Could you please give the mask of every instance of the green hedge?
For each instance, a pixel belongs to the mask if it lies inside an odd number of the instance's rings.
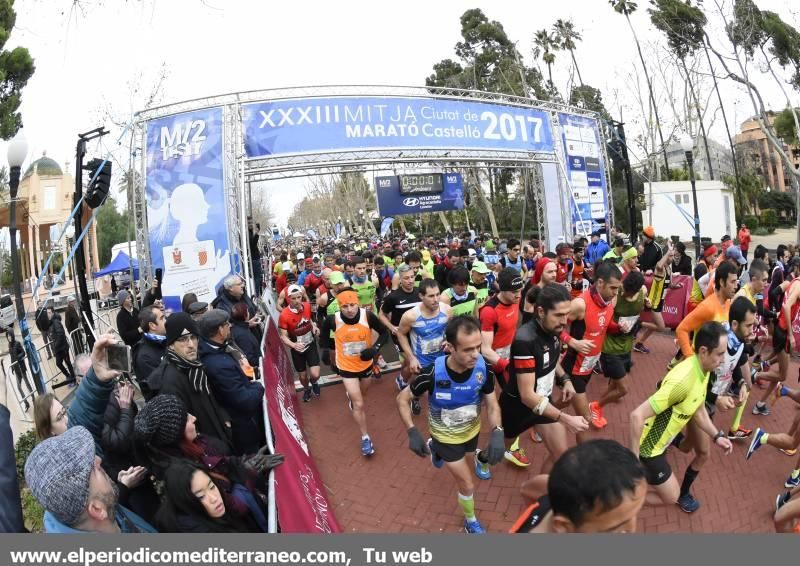
[[[743,217],[742,222],[746,225],[749,230],[753,231],[758,229],[760,225],[760,221],[758,217],[749,215]]]
[[[43,532],[43,520],[44,510],[28,488],[25,482],[24,473],[24,466],[27,459],[37,442],[36,436],[34,431],[29,431],[20,435],[15,447],[15,456],[18,482],[20,487],[21,500],[24,520],[26,528],[32,532]]]
[[[766,208],[761,210],[761,225],[768,228],[775,228],[778,224],[778,217],[777,212],[773,209]]]

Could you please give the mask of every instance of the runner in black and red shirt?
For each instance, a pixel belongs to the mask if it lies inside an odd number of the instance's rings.
[[[588,428],[588,422],[580,415],[576,416],[561,412],[552,401],[567,402],[574,396],[575,391],[558,364],[561,348],[559,334],[565,329],[570,307],[569,293],[565,287],[552,283],[542,288],[534,287],[533,291],[536,308],[534,318],[520,327],[511,346],[511,361],[505,373],[496,372],[498,383],[505,383],[500,398],[500,403],[504,433],[507,443],[535,425],[550,455],[543,468],[543,473],[547,473],[552,462],[568,449],[568,432],[579,432]],[[556,383],[561,389],[561,394],[553,394]]]
[[[518,306],[524,284],[520,272],[513,268],[508,267],[500,271],[497,278],[499,292],[488,300],[479,312],[482,336],[482,354],[488,363],[495,368],[496,374],[502,374],[509,362],[511,347],[516,332],[520,314]],[[506,459],[517,466],[526,467],[530,465],[530,461],[525,452],[519,445],[518,437],[505,455]]]
[[[313,319],[311,304],[303,300],[304,295],[303,288],[298,285],[291,285],[288,289],[289,304],[282,311],[279,317],[278,326],[282,342],[289,348],[294,367],[304,388],[303,401],[307,402],[311,400],[312,390],[315,397],[320,397],[320,388],[318,382],[320,375],[320,358],[314,338],[320,333]]]

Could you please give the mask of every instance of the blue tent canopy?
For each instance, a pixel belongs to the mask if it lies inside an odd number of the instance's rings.
[[[139,273],[137,259],[132,259],[123,251],[119,251],[117,254],[109,264],[100,270],[94,273],[95,278],[110,274],[121,272],[128,272],[132,265],[134,273],[134,279],[139,279]]]

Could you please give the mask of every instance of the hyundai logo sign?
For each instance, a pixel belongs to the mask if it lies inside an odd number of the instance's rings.
[[[404,206],[409,207],[413,207],[418,205],[419,204],[419,200],[420,199],[411,197],[409,198],[405,198],[402,202]]]

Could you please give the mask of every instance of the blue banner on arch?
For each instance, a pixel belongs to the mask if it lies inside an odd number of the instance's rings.
[[[476,101],[429,98],[389,97],[324,97],[251,103],[242,105],[246,154],[248,158],[344,150],[417,149],[462,149],[531,152],[554,152],[554,146],[549,114],[537,109]]]

